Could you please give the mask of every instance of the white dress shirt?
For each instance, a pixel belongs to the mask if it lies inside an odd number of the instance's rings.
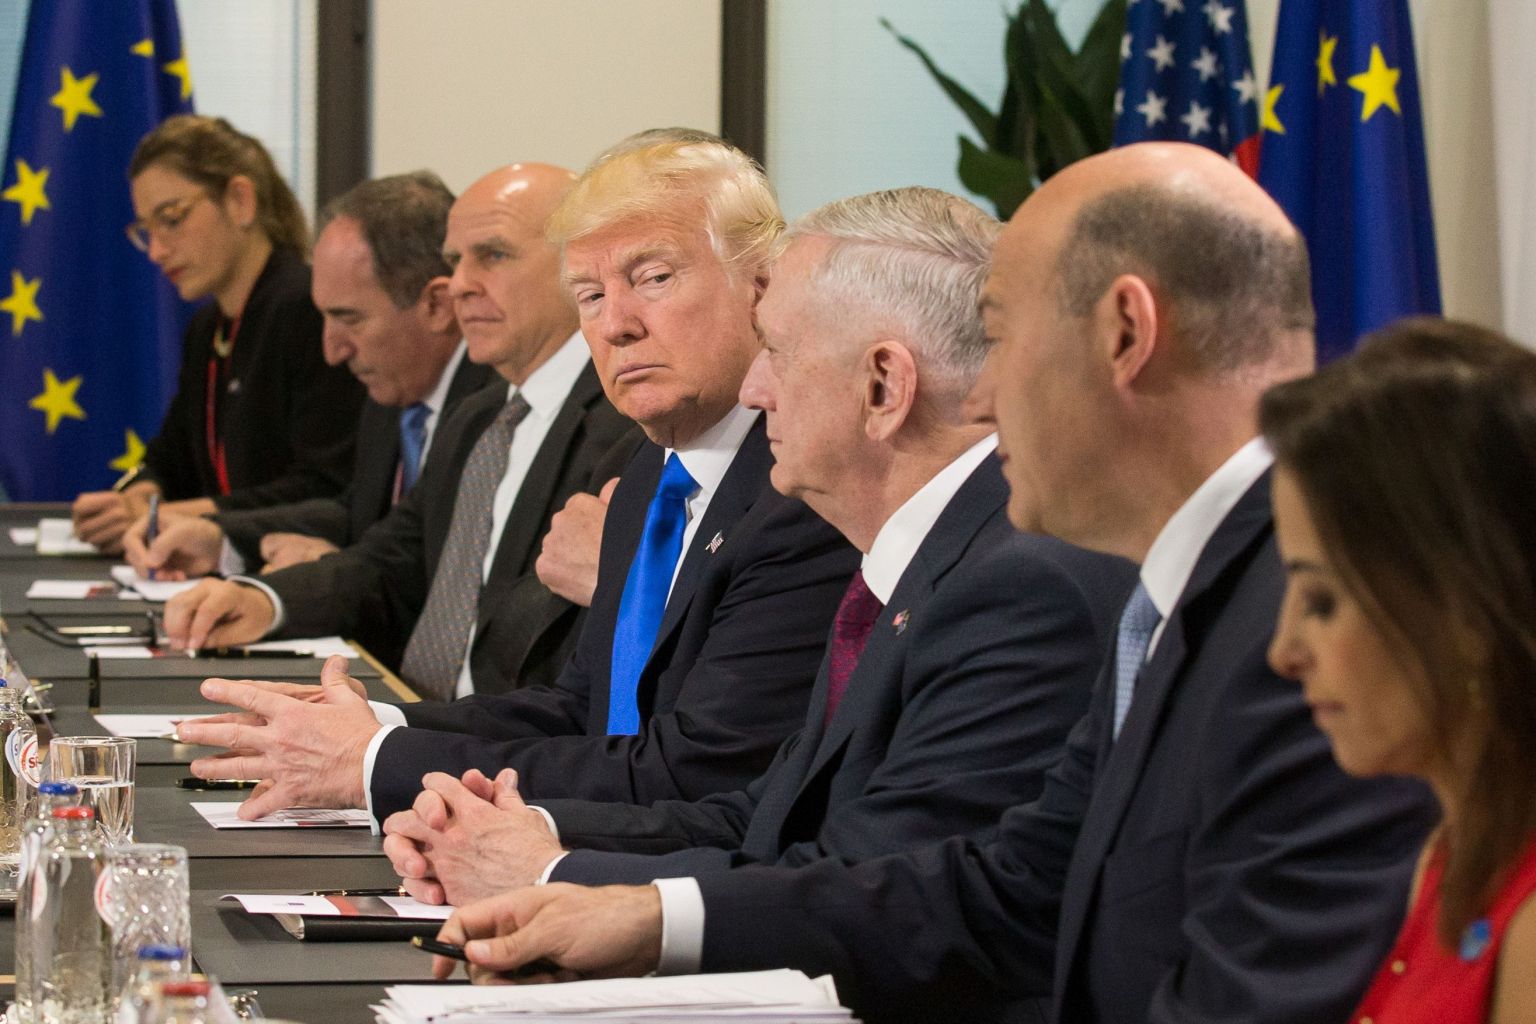
[[[981,462],[997,448],[998,439],[995,433],[972,446],[915,492],[883,525],[860,564],[866,584],[883,605],[888,603],[901,578],[934,524]],[[659,974],[697,973],[701,962],[705,912],[701,892],[694,877],[653,880],[661,896],[663,931]],[[545,881],[558,859],[544,872]]]
[[[720,421],[691,442],[676,449],[666,449],[666,456],[676,454],[699,487],[686,503],[687,522],[682,541],[685,556],[712,499],[758,415],[757,411],[736,406]],[[397,705],[378,702],[369,702],[382,726],[371,739],[364,758],[363,777],[366,806],[376,832],[380,823],[374,818],[371,797],[371,778],[378,751],[389,730],[406,725],[406,717]],[[672,577],[674,585],[683,559],[681,557]],[[464,695],[463,678],[461,674],[460,695]],[[489,554],[485,565],[488,573],[491,558]],[[493,524],[493,529],[499,534],[500,524]],[[522,391],[528,397],[528,385]],[[513,447],[515,456],[517,445],[516,439]],[[498,490],[498,503],[502,493]]]

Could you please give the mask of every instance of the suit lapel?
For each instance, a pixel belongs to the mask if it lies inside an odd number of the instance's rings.
[[[1100,767],[1064,888],[1059,950],[1073,954],[1062,958],[1058,971],[1058,991],[1064,984],[1083,931],[1104,862],[1114,842],[1151,753],[1168,704],[1172,700],[1190,652],[1190,613],[1228,570],[1270,532],[1272,515],[1269,498],[1269,473],[1264,475],[1246,492],[1208,541],[1175,608],[1170,614],[1153,655],[1137,677],[1132,704],[1118,739],[1111,744],[1108,736],[1112,714],[1100,715],[1105,730]],[[1113,690],[1113,656],[1109,657],[1099,691]]]
[[[562,469],[574,446],[574,438],[583,425],[590,405],[603,395],[594,366],[589,361],[578,377],[539,448],[520,486],[504,525],[492,567],[492,575],[511,579],[518,574],[535,544],[540,540],[545,524],[545,512],[559,483]],[[478,616],[481,629],[486,625],[495,609],[492,602],[482,602]]]

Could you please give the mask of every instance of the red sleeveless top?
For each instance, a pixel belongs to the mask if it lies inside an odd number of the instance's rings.
[[[1405,922],[1387,961],[1383,964],[1355,1014],[1350,1017],[1350,1024],[1484,1024],[1488,1019],[1503,937],[1513,916],[1536,891],[1536,842],[1527,848],[1506,885],[1496,896],[1488,913],[1465,930],[1458,950],[1445,949],[1436,933],[1443,865],[1442,856],[1433,856],[1425,871],[1421,891]]]

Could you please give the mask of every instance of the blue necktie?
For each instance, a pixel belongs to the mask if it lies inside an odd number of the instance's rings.
[[[686,501],[699,487],[675,454],[666,461],[656,493],[649,504],[641,538],[629,570],[616,621],[611,666],[608,727],[609,735],[634,735],[639,731],[638,680],[654,646],[681,549],[686,525]]]
[[[1117,738],[1131,703],[1135,681],[1145,660],[1148,647],[1161,617],[1143,584],[1138,583],[1123,611],[1118,625],[1115,664],[1115,694],[1113,736]]]
[[[400,492],[402,496],[410,490],[419,476],[426,434],[425,429],[431,410],[427,404],[418,402],[410,406],[402,412],[400,419],[401,473],[401,485]]]

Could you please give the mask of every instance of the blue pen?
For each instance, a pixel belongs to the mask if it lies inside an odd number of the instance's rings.
[[[146,534],[146,547],[152,546],[158,535],[159,494],[151,494],[149,498],[149,504]],[[147,572],[147,579],[154,580],[156,576],[156,570],[150,568]]]

